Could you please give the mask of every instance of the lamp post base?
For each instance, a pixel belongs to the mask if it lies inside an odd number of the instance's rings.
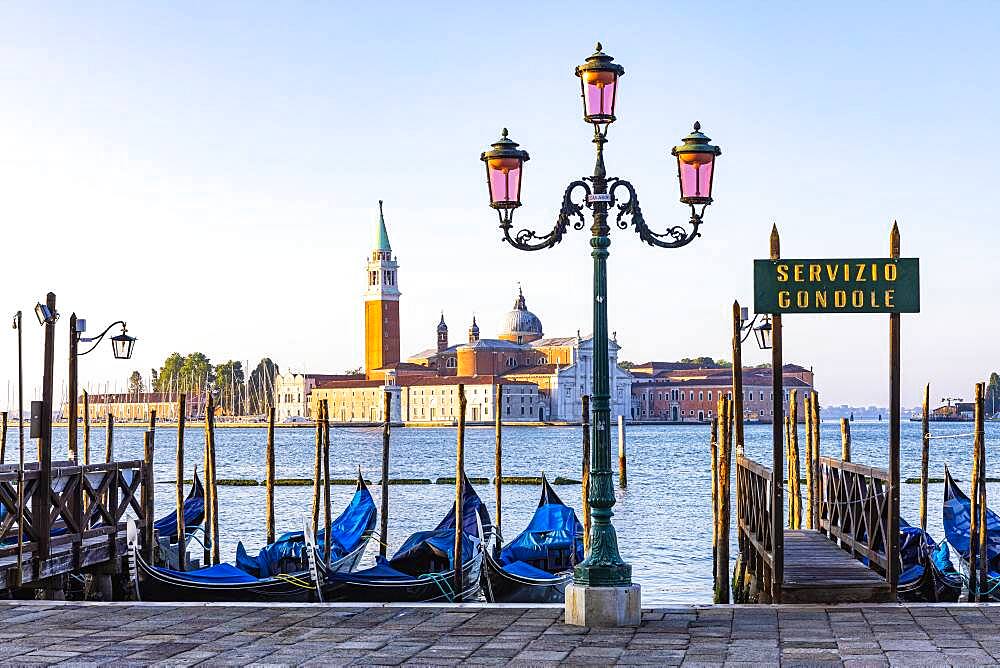
[[[565,624],[590,627],[610,627],[639,626],[641,621],[641,593],[639,584],[635,584],[619,587],[596,587],[571,584],[565,589]]]

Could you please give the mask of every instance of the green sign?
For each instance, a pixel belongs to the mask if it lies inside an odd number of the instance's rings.
[[[796,313],[919,313],[919,263],[918,258],[876,259],[787,259],[754,261],[754,292],[756,312],[773,314]]]

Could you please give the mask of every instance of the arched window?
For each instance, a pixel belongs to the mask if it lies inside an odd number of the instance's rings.
[[[455,357],[449,357],[446,364],[447,368],[456,368],[457,366],[457,361]]]
[[[507,366],[512,368],[516,366],[517,364],[516,358],[512,357],[511,357],[507,359],[506,364]]]

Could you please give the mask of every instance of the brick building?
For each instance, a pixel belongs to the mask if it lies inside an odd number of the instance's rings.
[[[715,415],[720,395],[732,396],[732,369],[713,368],[709,369],[677,369],[661,371],[654,377],[635,382],[632,386],[632,418],[639,421],[694,422],[709,422]],[[771,423],[773,414],[772,376],[769,369],[745,368],[743,372],[744,420]],[[797,365],[786,365],[783,377],[785,394],[784,403],[786,414],[791,390],[798,390],[799,421],[804,421],[804,394],[812,390],[813,371]]]

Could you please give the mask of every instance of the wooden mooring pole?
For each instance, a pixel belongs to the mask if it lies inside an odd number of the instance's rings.
[[[742,455],[744,451],[744,393],[742,375],[742,327],[741,308],[738,301],[734,301],[732,313],[733,321],[733,333],[732,346],[733,356],[732,379],[732,387],[735,445],[735,451],[738,455]]]
[[[147,563],[153,563],[154,547],[154,525],[155,521],[154,490],[155,484],[153,471],[154,451],[154,440],[153,433],[147,430],[143,432],[144,468],[144,479],[142,505],[145,522],[144,531],[144,548],[143,553]]]
[[[276,409],[272,405],[268,411],[268,424],[266,440],[265,465],[265,514],[266,544],[270,545],[275,542],[276,533],[275,522],[275,435]]]
[[[186,570],[186,529],[184,513],[185,490],[184,479],[185,475],[184,434],[186,418],[186,395],[182,393],[178,398],[177,407],[177,439],[175,465],[175,493],[177,530],[178,570],[182,571]],[[85,460],[87,456],[86,434],[85,430]]]
[[[970,502],[970,519],[968,569],[968,602],[974,602],[979,600],[981,585],[978,564],[979,560],[980,512],[981,495],[980,490],[980,479],[982,472],[980,468],[982,461],[981,452],[982,444],[979,438],[978,424],[979,420],[978,409],[978,400],[975,405],[974,424],[974,435],[970,490],[969,496]],[[979,385],[975,387],[978,394]]]
[[[988,565],[989,561],[987,552],[988,542],[987,503],[986,480],[987,482],[986,459],[985,426],[984,422],[985,408],[984,401],[985,383],[977,383],[975,391],[975,401],[974,414],[975,434],[974,439],[978,441],[979,463],[979,501],[978,534],[976,542],[979,554],[978,561],[980,590],[976,600],[981,602],[987,597],[981,591],[989,581],[988,576]]]
[[[331,537],[332,523],[332,517],[330,471],[330,438],[329,415],[329,405],[328,400],[324,398],[323,425],[323,450],[324,504],[324,549],[323,556],[325,565],[329,566],[332,554],[332,541]]]
[[[889,414],[889,494],[887,535],[894,538],[886,541],[886,555],[888,563],[887,579],[890,586],[890,593],[892,600],[896,598],[900,568],[899,554],[900,476],[901,404],[901,360],[900,341],[901,317],[899,312],[889,314],[889,379],[890,391]],[[900,256],[900,235],[898,226],[894,220],[890,233],[890,257],[897,260]]]
[[[464,580],[463,574],[464,564],[462,549],[464,535],[464,479],[465,475],[464,462],[466,410],[467,404],[465,393],[464,384],[458,384],[458,417],[456,455],[455,521],[455,534],[453,558],[454,566],[454,579],[453,584],[454,602],[463,602]]]
[[[929,383],[926,383],[924,390],[922,405],[922,421],[921,463],[919,514],[919,526],[922,531],[926,531],[927,521],[927,496],[928,492],[930,436],[929,421]]]
[[[114,457],[113,441],[114,423],[114,417],[110,410],[110,406],[106,415],[105,452],[105,463],[109,463],[113,461]]]
[[[819,509],[820,490],[822,481],[819,472],[821,433],[820,427],[821,423],[819,397],[817,392],[813,391],[810,394],[810,413],[812,417],[811,423],[812,425],[811,450],[813,486],[814,495],[812,512],[814,521],[813,528],[819,529],[820,524]]]
[[[805,392],[803,398],[803,406],[805,421],[805,453],[804,466],[806,482],[805,521],[806,529],[814,529],[814,514],[815,486],[814,471],[815,465],[813,445],[813,417],[811,408],[813,397],[811,392]]]
[[[211,566],[211,539],[212,517],[212,508],[211,497],[212,493],[211,478],[211,463],[209,450],[208,423],[207,412],[205,416],[204,435],[203,460],[203,466],[205,478],[205,484],[204,517],[203,521],[204,531],[204,540],[203,547],[204,549],[202,567],[206,567]]]
[[[321,463],[323,435],[322,426],[324,406],[322,401],[317,401],[316,408],[315,443],[312,506],[312,528],[314,537],[318,531],[319,525],[319,517],[321,498]]]
[[[798,414],[797,405],[797,390],[793,389],[789,395],[788,436],[788,476],[789,498],[789,527],[794,530],[801,530],[802,522],[802,501],[800,481],[800,469],[797,418]]]
[[[380,556],[385,558],[387,554],[388,532],[389,500],[390,443],[391,399],[390,391],[385,391],[383,395],[383,412],[382,459],[380,485],[380,498],[381,502],[380,523],[379,552]]]
[[[89,394],[87,390],[83,390],[83,450],[84,454],[83,461],[85,465],[90,465],[90,424],[89,401]]]
[[[623,415],[618,415],[618,449],[619,471],[619,485],[622,489],[627,488],[627,465],[626,440],[625,419]]]
[[[581,396],[582,404],[582,471],[581,480],[583,525],[584,539],[584,549],[585,557],[589,555],[590,549],[591,527],[591,519],[589,495],[590,485],[591,451],[590,416],[590,395]]]
[[[730,514],[730,467],[732,448],[733,401],[728,397],[724,397],[720,403],[721,409],[718,434],[719,443],[718,448],[719,461],[718,466],[718,523],[717,582],[716,603],[728,604],[730,600],[729,572]]]
[[[850,424],[847,418],[842,417],[840,420],[842,452],[842,461],[847,462],[851,462],[851,441]]]
[[[211,485],[212,491],[211,495],[212,511],[212,565],[219,565],[220,559],[219,503],[217,465],[215,435],[215,423],[214,419],[215,409],[214,400],[210,392],[207,403],[208,437],[208,445],[211,464]]]
[[[771,528],[773,565],[770,584],[771,603],[781,604],[784,567],[784,488],[782,483],[784,479],[783,424],[784,411],[782,329],[782,314],[773,314],[771,319],[772,325],[772,359],[771,363],[772,377],[772,479],[771,492],[772,524]],[[780,239],[776,226],[773,224],[770,239],[770,260],[780,260]]]
[[[494,475],[495,491],[495,549],[498,554],[502,543],[502,440],[502,416],[501,407],[503,392],[503,386],[497,382],[495,397],[495,451],[494,455],[495,465]],[[575,555],[575,541],[572,553]]]
[[[712,518],[712,562],[713,584],[713,601],[718,602],[716,598],[719,587],[718,575],[719,537],[719,508],[720,500],[718,467],[719,469],[718,441],[722,416],[723,398],[720,394],[717,404],[716,417],[710,422],[710,463]]]
[[[2,411],[2,427],[0,427],[0,464],[4,464],[5,462],[6,443],[7,439],[8,421],[8,411]]]

